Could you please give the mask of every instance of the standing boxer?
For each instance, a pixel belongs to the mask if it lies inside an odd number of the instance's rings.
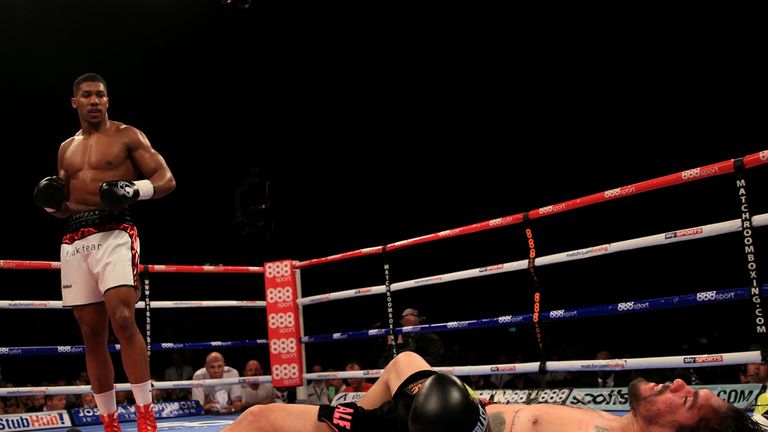
[[[137,201],[165,196],[175,189],[175,180],[163,157],[153,149],[144,133],[133,127],[109,119],[107,113],[109,105],[106,82],[98,74],[88,73],[75,79],[71,104],[78,114],[81,130],[61,144],[58,154],[58,176],[45,178],[37,186],[34,197],[37,204],[56,217],[68,218],[68,228],[61,245],[61,282],[63,305],[72,308],[80,329],[86,351],[86,366],[105,432],[119,432],[114,386],[114,370],[108,347],[109,322],[119,341],[122,361],[136,402],[138,432],[157,432],[152,405],[151,386],[146,343],[136,324],[135,305],[140,295],[138,279],[139,259],[139,242],[137,230],[129,215],[127,206]]]

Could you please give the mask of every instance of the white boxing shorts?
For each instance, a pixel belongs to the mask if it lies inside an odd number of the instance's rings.
[[[121,286],[132,286],[138,290],[139,248],[139,240],[136,227],[128,220],[104,214],[102,209],[76,215],[70,219],[70,232],[63,237],[60,250],[61,268],[61,285],[63,306],[69,307],[103,302],[104,293],[109,289]]]

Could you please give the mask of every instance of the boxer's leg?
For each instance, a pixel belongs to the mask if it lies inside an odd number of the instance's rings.
[[[358,402],[361,407],[368,409],[372,409],[377,408],[386,401],[390,400],[400,384],[409,376],[414,373],[421,370],[432,370],[431,366],[418,354],[411,352],[402,352],[389,362],[380,377]]]

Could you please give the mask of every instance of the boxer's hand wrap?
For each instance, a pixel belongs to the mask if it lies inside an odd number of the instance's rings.
[[[58,211],[60,209],[66,198],[65,183],[61,178],[55,176],[51,176],[45,178],[39,182],[34,192],[34,200],[36,204],[51,213]]]
[[[119,212],[131,204],[139,200],[151,199],[154,194],[154,187],[149,180],[140,180],[135,182],[124,180],[109,180],[101,183],[99,190],[100,199],[102,204],[107,208],[115,212]]]

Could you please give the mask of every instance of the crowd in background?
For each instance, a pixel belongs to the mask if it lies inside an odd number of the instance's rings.
[[[506,389],[511,390],[549,388],[622,388],[638,376],[657,382],[664,382],[679,378],[690,384],[768,383],[768,365],[761,362],[740,366],[727,366],[700,368],[654,369],[624,371],[564,372],[476,375],[461,377],[469,387],[478,390]],[[197,400],[206,412],[223,414],[242,411],[255,404],[295,402],[315,404],[330,404],[339,393],[368,391],[375,379],[354,378],[340,379],[308,380],[302,391],[292,388],[275,388],[269,383],[240,384],[166,390],[153,389],[154,401]],[[400,334],[395,345],[389,337],[377,344],[378,350],[365,356],[368,360],[360,360],[351,353],[342,366],[315,361],[308,363],[308,372],[356,371],[383,368],[395,352],[416,351],[433,366],[458,366],[478,364],[478,354],[468,350],[460,343],[455,343],[447,351],[441,337],[433,333]],[[153,374],[154,381],[181,381],[260,376],[270,369],[264,359],[249,358],[238,368],[227,365],[223,353],[208,352],[202,365],[191,365],[192,351],[174,351],[162,368],[162,374]],[[10,414],[52,410],[95,407],[93,394],[55,395],[16,396],[0,398],[0,414]],[[536,362],[537,358],[501,349],[492,364],[502,364]],[[90,385],[86,371],[81,371],[72,381],[62,378],[52,382],[24,383],[24,387],[41,386]],[[407,326],[423,324],[424,319],[416,309],[408,308],[400,315],[400,325]],[[627,353],[616,354],[606,349],[599,349],[591,358],[602,360],[632,357]],[[117,392],[117,404],[133,404],[131,391]],[[23,384],[3,381],[0,368],[0,383],[4,387],[12,387]],[[558,355],[550,355],[549,361],[559,360]],[[747,350],[759,350],[759,346],[753,344]]]

